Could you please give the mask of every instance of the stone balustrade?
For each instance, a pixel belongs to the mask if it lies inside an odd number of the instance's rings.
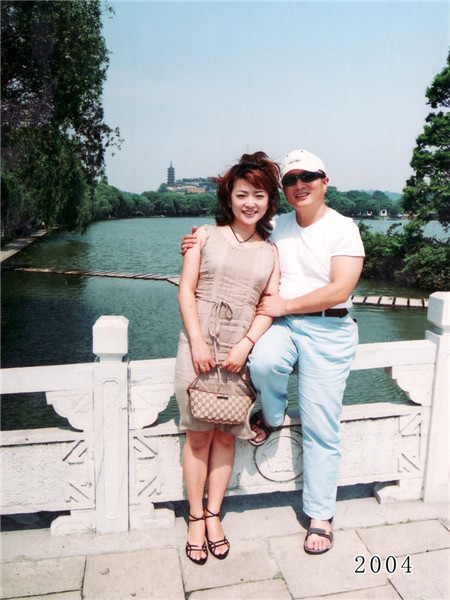
[[[174,512],[157,504],[185,499],[181,462],[184,435],[173,420],[165,421],[160,416],[173,396],[174,358],[123,362],[128,350],[128,321],[122,316],[101,316],[93,327],[93,351],[99,359],[93,363],[5,369],[1,373],[3,394],[45,392],[47,400],[58,414],[67,419],[70,427],[2,432],[0,452],[3,474],[0,504],[3,515],[50,511],[69,513],[54,519],[51,528],[53,534],[61,534],[94,530],[100,533],[124,531],[130,528],[164,527],[173,524]],[[432,327],[425,340],[405,341],[359,345],[351,370],[384,368],[405,394],[405,403],[384,402],[345,406],[342,415],[342,462],[338,485],[376,482],[375,493],[380,503],[420,499],[426,502],[447,502],[449,498],[449,453],[450,293],[437,292],[429,298],[428,319]],[[227,495],[238,495],[302,489],[302,463],[301,426],[297,417],[288,414],[284,425],[272,435],[266,444],[256,448],[238,439],[236,457]]]

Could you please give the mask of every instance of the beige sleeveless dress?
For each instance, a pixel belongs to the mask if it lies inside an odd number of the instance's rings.
[[[208,224],[206,240],[202,249],[199,277],[196,291],[197,307],[203,336],[213,351],[217,363],[221,364],[231,348],[245,336],[253,320],[256,307],[271,275],[275,262],[273,245],[269,241],[251,245],[234,243],[225,238],[220,227]],[[206,431],[216,428],[244,439],[252,439],[254,435],[250,428],[248,414],[247,422],[242,425],[218,425],[202,422],[194,418],[190,413],[187,388],[196,377],[192,360],[189,340],[183,327],[180,336],[175,371],[175,392],[180,412],[180,428],[196,431]],[[238,374],[230,373],[222,370],[221,375],[228,394],[238,387],[244,394],[248,393]],[[200,385],[206,390],[217,391],[217,375],[215,369],[200,377]],[[250,379],[247,368],[244,377]]]

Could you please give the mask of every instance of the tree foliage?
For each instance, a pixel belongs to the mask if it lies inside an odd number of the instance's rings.
[[[402,205],[405,211],[410,213],[412,220],[401,231],[395,226],[391,227],[385,235],[373,231],[361,224],[360,228],[366,252],[366,257],[363,272],[363,277],[373,277],[394,281],[400,285],[420,287],[431,292],[439,290],[447,292],[450,288],[450,239],[440,240],[424,236],[424,224],[437,218],[446,230],[450,224],[450,112],[450,52],[446,66],[435,78],[426,92],[428,103],[433,110],[427,117],[423,132],[418,136],[410,164],[416,173],[407,181],[403,192]]]
[[[382,211],[386,211],[387,216],[395,217],[401,214],[402,210],[399,202],[394,201],[384,192],[377,190],[370,192],[359,190],[351,190],[343,193],[333,186],[329,186],[327,190],[325,198],[327,205],[343,215],[357,219],[357,218],[378,217]]]
[[[417,139],[410,165],[416,173],[406,182],[403,199],[403,206],[410,214],[424,222],[437,218],[446,229],[450,224],[450,111],[450,53],[448,54],[446,66],[434,79],[431,85],[426,91],[427,103],[435,110],[427,116],[423,132]]]
[[[108,52],[101,31],[101,0],[49,1],[45,0],[18,2],[5,0],[1,3],[2,55],[2,218],[6,235],[22,233],[44,220],[47,225],[61,223],[70,228],[84,228],[91,218],[90,198],[99,179],[103,174],[105,150],[109,145],[118,143],[118,130],[113,130],[105,124],[101,97],[108,64]]]
[[[416,220],[410,222],[400,231],[400,223],[392,225],[385,234],[378,232],[374,232],[366,225],[361,222],[359,226],[365,249],[366,256],[362,273],[363,277],[384,279],[404,286],[421,288],[430,292],[450,290],[450,240],[440,240],[423,236],[422,222]]]
[[[401,285],[416,287],[431,291],[445,291],[450,289],[450,242],[424,237],[421,221],[414,220],[408,223],[401,229],[401,223],[394,223],[385,234],[374,231],[362,222],[359,225],[366,252],[363,276],[391,281]],[[175,193],[162,186],[159,191],[148,191],[138,194],[124,192],[102,181],[96,188],[92,208],[92,220],[115,218],[144,217],[177,217],[194,216],[199,218],[198,224],[202,224],[202,218],[214,218],[217,207],[217,199],[214,193]],[[384,192],[340,192],[334,187],[327,202],[337,210],[344,213],[345,205],[354,206],[353,202],[377,202],[373,207],[387,206],[386,202],[390,200]],[[293,210],[281,192],[279,214]]]
[[[127,193],[105,183],[101,182],[95,190],[92,214],[94,220],[111,218],[146,217],[157,216],[178,217],[191,216],[204,216],[213,217],[216,211],[217,201],[215,194],[209,193],[189,193],[185,194],[166,191],[147,191],[140,194]]]
[[[141,194],[130,194],[108,185],[103,180],[96,189],[92,215],[94,220],[110,217],[151,216],[205,216],[214,217],[217,207],[217,199],[215,193],[211,192],[201,193],[182,193],[168,190],[166,184],[161,184],[157,191],[145,191]],[[360,191],[341,192],[330,186],[327,192],[326,200],[328,205],[342,214],[355,218],[366,218],[371,212],[374,217],[379,216],[381,210],[386,210],[389,215],[396,217],[401,209],[398,203],[392,201],[384,192],[376,191],[371,193]],[[277,213],[282,214],[293,210],[285,198],[284,193],[280,191],[280,202]],[[119,197],[123,198],[122,203],[122,209],[119,209]]]

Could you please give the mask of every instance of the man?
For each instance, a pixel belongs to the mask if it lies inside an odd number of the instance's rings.
[[[308,554],[322,554],[333,546],[331,523],[335,509],[340,452],[340,417],[345,386],[358,340],[357,325],[347,311],[351,306],[351,295],[362,271],[364,251],[358,228],[352,221],[326,206],[324,199],[329,180],[322,160],[306,150],[295,150],[287,155],[281,164],[281,181],[286,198],[294,211],[278,217],[271,239],[277,245],[280,261],[281,277],[279,294],[263,296],[256,313],[274,317],[273,325],[256,343],[249,358],[249,368],[254,385],[261,395],[262,413],[255,414],[252,420],[256,438],[250,442],[261,445],[274,428],[282,424],[287,406],[287,384],[294,365],[298,363],[299,408],[303,440],[303,511],[312,519],[303,546]]]
[[[282,186],[287,200],[295,211],[278,217],[272,239],[279,251],[281,276],[279,295],[265,295],[257,309],[258,313],[274,317],[273,325],[256,343],[249,359],[249,368],[254,385],[261,395],[263,421],[260,428],[255,427],[257,443],[283,422],[287,403],[287,383],[294,366],[298,361],[299,406],[303,439],[303,510],[312,520],[303,546],[306,552],[316,554],[326,552],[333,544],[331,521],[334,515],[340,454],[340,417],[345,386],[358,340],[357,325],[348,313],[352,291],[362,271],[364,251],[358,228],[352,221],[326,206],[324,199],[329,180],[323,162],[307,150],[295,150],[287,155],[281,165]]]

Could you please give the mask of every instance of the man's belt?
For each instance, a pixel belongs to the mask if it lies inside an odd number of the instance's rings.
[[[348,315],[349,311],[345,308],[341,308],[339,309],[329,309],[322,311],[315,312],[309,313],[303,313],[303,316],[326,317],[337,317],[342,318]]]

